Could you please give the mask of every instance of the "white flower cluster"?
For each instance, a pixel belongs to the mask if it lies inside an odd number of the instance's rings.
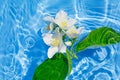
[[[48,33],[44,33],[43,36],[42,34],[44,42],[49,46],[51,47],[48,49],[48,57],[51,58],[53,57],[56,52],[58,52],[65,53],[67,48],[66,47],[66,46],[70,46],[73,44],[69,41],[65,42],[63,40],[63,36],[65,35],[69,37],[70,39],[77,38],[81,32],[82,30],[82,28],[81,27],[77,29],[74,25],[75,25],[76,20],[68,17],[66,12],[65,12],[62,10],[60,10],[56,15],[55,20],[53,17],[47,16],[44,18],[44,20],[50,22],[49,28],[49,32]],[[55,25],[56,23],[57,27]],[[54,34],[53,32],[54,30]]]

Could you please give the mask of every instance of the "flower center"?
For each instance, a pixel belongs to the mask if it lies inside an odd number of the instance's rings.
[[[60,42],[59,39],[55,38],[54,37],[51,41],[51,46],[59,46]]]
[[[75,29],[70,29],[69,33],[72,35],[73,34],[77,34],[77,30]]]
[[[61,22],[61,26],[64,27],[68,26],[67,25],[67,23],[68,22],[65,21]]]

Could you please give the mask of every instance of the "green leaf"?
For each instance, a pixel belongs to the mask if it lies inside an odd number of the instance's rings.
[[[66,57],[66,56],[61,53],[56,53],[53,57],[53,58],[45,60],[45,61],[36,68],[34,75],[32,80],[64,80],[66,78],[68,71],[68,61]]]
[[[87,37],[76,45],[76,52],[78,52],[87,48],[87,47],[94,46],[105,46],[109,44],[115,44],[119,42],[120,42],[120,33],[117,32],[111,28],[107,27],[103,27],[99,28],[95,30],[94,30],[91,32],[90,33]]]

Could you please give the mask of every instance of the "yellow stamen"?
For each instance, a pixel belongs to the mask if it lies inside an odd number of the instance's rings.
[[[64,27],[68,26],[67,25],[67,23],[68,22],[65,21],[61,22],[61,26]]]
[[[54,37],[51,41],[51,46],[59,46],[60,42],[59,39],[55,38]]]
[[[71,34],[77,34],[77,30],[75,29],[70,29],[69,32]]]

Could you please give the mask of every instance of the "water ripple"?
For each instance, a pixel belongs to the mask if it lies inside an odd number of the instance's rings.
[[[35,1],[27,0],[6,0],[2,1],[2,0],[0,2],[1,3],[0,8],[0,61],[0,80],[31,80],[32,77],[34,72],[35,68],[44,61],[47,57],[47,52],[48,46],[45,45],[42,39],[40,30],[48,24],[43,21],[43,17],[49,15],[55,17],[55,15],[60,9],[64,10],[72,17],[77,19],[78,21],[78,26],[83,26],[86,30],[90,31],[93,29],[103,26],[109,26],[119,32],[120,32],[120,8],[120,4],[119,0],[67,0],[59,0],[61,1],[56,0],[52,1],[46,0],[33,0]],[[91,48],[84,51],[79,54],[78,55],[79,59],[77,60],[73,59],[73,68],[70,76],[70,80],[119,80],[120,78],[120,46],[120,42],[119,44],[113,45],[109,45],[105,47]]]

